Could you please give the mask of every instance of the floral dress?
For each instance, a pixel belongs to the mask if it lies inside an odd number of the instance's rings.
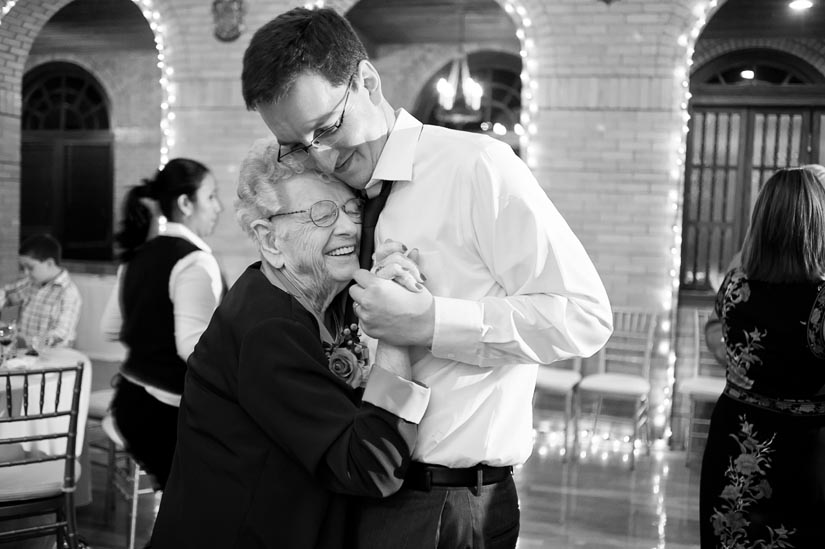
[[[740,268],[728,272],[717,296],[716,311],[723,323],[727,358],[727,384],[713,411],[701,474],[700,503],[701,545],[703,549],[731,548],[742,549],[793,548],[802,549],[825,548],[825,393],[825,342],[822,335],[825,305],[825,283],[778,284],[749,280]]]

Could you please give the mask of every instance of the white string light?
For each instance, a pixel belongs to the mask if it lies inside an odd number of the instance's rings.
[[[668,314],[667,327],[677,326],[678,300],[682,236],[681,226],[683,202],[687,136],[689,127],[690,115],[688,108],[691,96],[689,81],[696,41],[718,4],[718,0],[711,0],[695,4],[691,12],[695,18],[688,32],[679,36],[676,41],[677,45],[684,49],[685,55],[673,71],[678,88],[677,95],[679,129],[673,136],[671,154],[672,161],[669,176],[672,187],[668,196],[668,210],[672,215],[672,240],[667,250],[669,277],[667,288],[663,292],[662,307]],[[667,359],[666,383],[662,409],[656,413],[664,415],[665,438],[670,438],[672,431],[669,418],[673,402],[673,388],[675,384],[676,355],[674,350],[676,341],[676,329],[664,330],[668,334],[669,340]]]
[[[2,22],[2,17],[9,13],[10,10],[15,6],[16,2],[16,0],[9,0],[8,2],[3,5],[2,10],[0,10],[0,25]]]
[[[522,68],[520,76],[522,85],[521,97],[522,101],[520,119],[520,125],[523,130],[519,135],[519,141],[521,153],[527,165],[532,168],[536,167],[538,151],[533,137],[538,133],[538,127],[534,120],[539,110],[537,98],[538,82],[535,76],[537,69],[537,59],[535,41],[530,35],[532,31],[532,22],[528,15],[528,11],[519,0],[496,0],[512,19],[516,27],[516,35],[520,42],[520,50],[519,54],[522,60]]]
[[[166,37],[166,27],[158,10],[154,8],[152,0],[131,0],[138,6],[149,25],[154,35],[155,46],[157,51],[157,66],[160,72],[159,82],[162,92],[160,129],[161,133],[160,161],[159,168],[163,168],[168,161],[172,150],[175,145],[175,129],[173,123],[176,117],[173,107],[176,101],[176,85],[173,79],[174,70],[168,60],[169,54]]]

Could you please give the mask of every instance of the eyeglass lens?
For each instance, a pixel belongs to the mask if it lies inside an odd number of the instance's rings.
[[[319,201],[312,205],[309,210],[310,219],[316,225],[320,227],[329,227],[337,221],[339,209],[344,211],[355,223],[360,223],[363,209],[363,201],[357,197],[349,200],[339,207],[335,202],[328,200]]]

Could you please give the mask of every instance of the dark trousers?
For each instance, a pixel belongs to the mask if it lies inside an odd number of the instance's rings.
[[[478,495],[474,494],[475,488],[459,487],[432,487],[430,491],[415,490],[405,487],[395,494],[383,500],[363,500],[360,506],[357,524],[358,549],[490,549],[514,549],[518,540],[520,516],[517,493],[513,478],[508,476],[504,481],[482,487]]]
[[[140,466],[153,477],[156,490],[163,490],[170,472],[177,438],[177,430],[178,408],[161,402],[148,393],[142,386],[133,383],[119,375],[114,396],[111,406],[112,415],[126,445],[126,449]]]

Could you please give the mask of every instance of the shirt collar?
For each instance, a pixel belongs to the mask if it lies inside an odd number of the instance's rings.
[[[411,181],[413,173],[413,167],[416,146],[423,128],[423,124],[402,108],[396,111],[396,119],[382,151],[371,180],[364,189],[370,189],[382,180],[395,181]]]
[[[44,284],[44,285],[53,285],[57,286],[64,287],[68,286],[70,282],[70,278],[67,270],[64,267],[55,277]]]
[[[187,240],[202,250],[208,253],[212,253],[210,247],[199,237],[187,227],[181,223],[171,222],[167,222],[161,225],[159,230],[159,234],[165,236],[179,237]]]

